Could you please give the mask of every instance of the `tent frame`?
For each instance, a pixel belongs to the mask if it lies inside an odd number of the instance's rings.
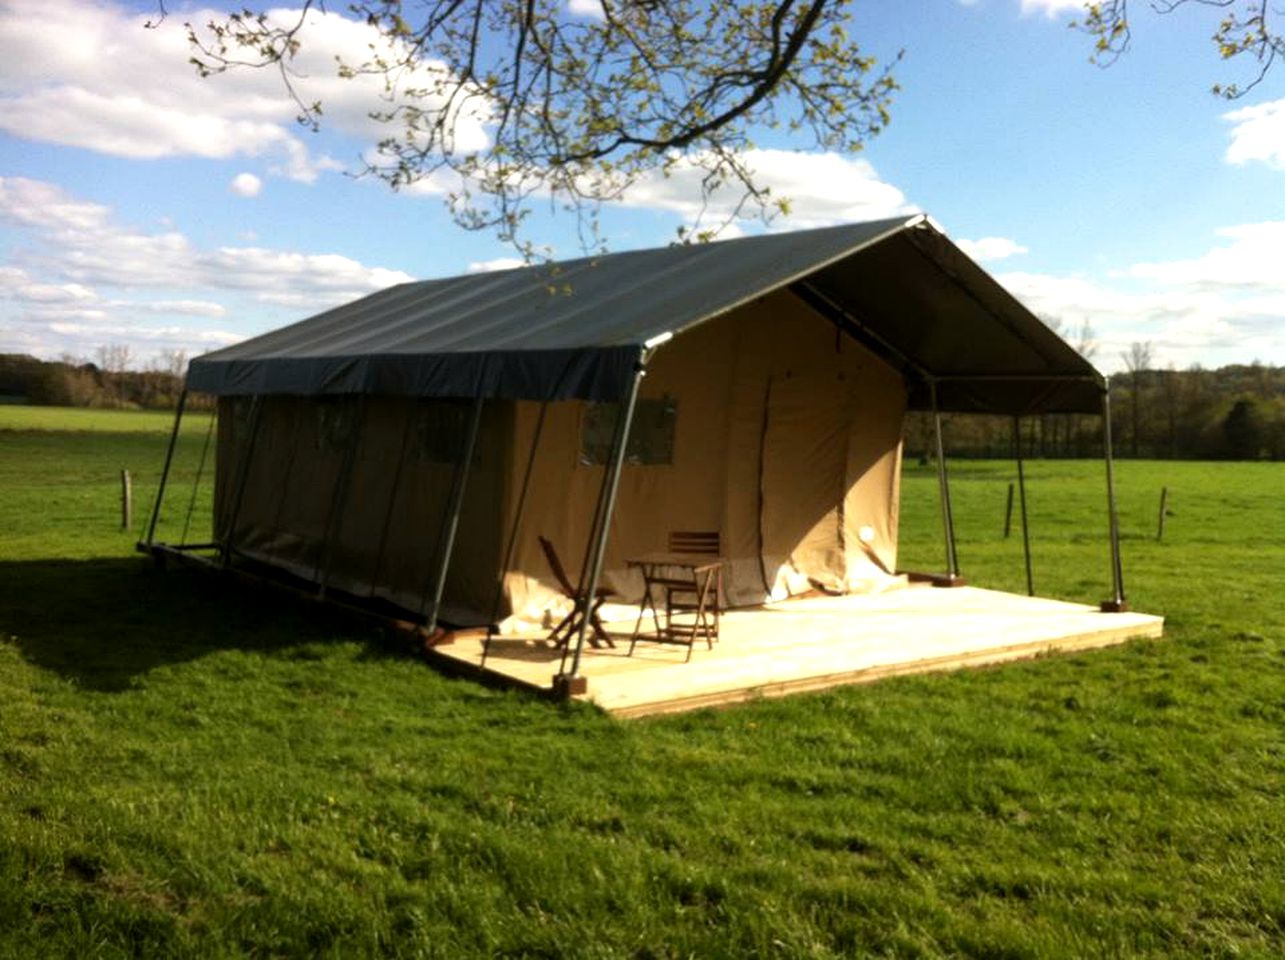
[[[434,573],[426,587],[418,618],[412,621],[390,617],[327,595],[324,582],[311,596],[376,618],[398,629],[420,633],[428,643],[449,642],[449,635],[439,628],[441,602],[454,551],[463,501],[476,450],[484,398],[475,397],[464,445],[456,470],[448,508],[439,532]],[[626,395],[616,402],[624,404],[615,429],[609,459],[597,499],[578,586],[578,604],[583,606],[599,584],[639,390],[652,350],[642,350]],[[228,571],[233,559],[232,527],[222,542],[165,544],[155,538],[172,471],[177,442],[189,395],[184,389],[177,403],[159,484],[145,538],[136,546],[162,564],[167,557],[177,557]],[[1112,596],[1099,604],[1102,612],[1126,612],[1129,608],[1124,588],[1114,470],[1109,383],[1101,379],[1103,446],[1108,514]],[[935,403],[937,377],[925,379],[933,402],[934,438],[947,564],[946,576],[927,575],[935,584],[952,585],[965,582],[959,570],[941,414]],[[589,623],[583,618],[573,644],[568,641],[553,686],[557,696],[571,696],[584,691],[587,682],[579,671]],[[522,488],[502,567],[509,566],[525,511],[526,500],[548,408],[548,399],[542,402],[527,461]],[[1034,596],[1024,463],[1019,416],[1013,416],[1013,434],[1021,501],[1024,559],[1028,594]],[[236,474],[232,522],[234,526],[255,451],[262,417],[263,396],[253,395],[245,458]],[[483,662],[494,630],[504,573],[501,568]],[[281,586],[281,581],[237,568],[234,573]],[[397,468],[400,482],[410,424],[405,429]],[[358,429],[344,463],[350,468],[360,436]],[[217,560],[196,556],[195,551],[217,549]],[[201,479],[201,470],[194,481],[193,502]],[[322,550],[328,547],[332,531],[328,531]]]
[[[1100,604],[1102,611],[1126,611],[1115,488],[1109,382],[1052,334],[967,259],[928,218],[920,216],[898,223],[879,223],[872,234],[813,234],[809,241],[816,258],[807,268],[773,274],[754,291],[738,288],[738,298],[709,303],[679,321],[680,332],[772,291],[787,292],[903,375],[911,409],[931,411],[947,573],[914,575],[944,586],[962,584],[941,412],[998,412],[1013,416],[1014,450],[1022,496],[1023,549],[1028,593],[1034,595],[1020,418],[1041,411],[1092,411],[1092,383],[1100,390],[1112,574],[1112,598]],[[277,394],[267,373],[292,384],[283,391],[357,393],[361,410],[368,394],[390,392],[410,398],[431,395],[474,401],[466,438],[460,452],[415,625],[435,643],[449,639],[438,625],[447,577],[451,568],[466,489],[473,469],[484,403],[491,399],[542,401],[498,580],[483,656],[485,662],[521,526],[549,403],[555,399],[614,400],[621,408],[584,548],[575,603],[584,611],[598,590],[641,382],[653,351],[674,335],[666,331],[639,344],[608,325],[586,326],[590,338],[568,344],[550,341],[470,350],[459,348],[448,324],[442,328],[442,346],[403,356],[382,345],[361,356],[292,354],[293,347],[242,356],[232,347],[205,361],[188,384],[252,398],[243,456],[231,484],[230,521],[221,542],[210,544],[158,544],[156,535],[188,396],[188,386],[180,394],[158,489],[145,537],[137,547],[162,562],[167,555],[186,556],[229,571],[234,565],[236,527],[257,447],[266,397]],[[862,319],[859,296],[848,297],[821,274],[847,258],[896,236],[905,236],[921,256],[1027,351],[995,371],[971,373],[942,360],[940,373],[926,367],[913,340],[898,346],[898,330],[887,311]],[[313,574],[314,597],[346,605],[327,590],[332,556],[362,432],[360,415],[335,488]],[[590,621],[583,615],[573,643],[566,642],[554,687],[565,696],[582,689],[581,659]],[[402,481],[411,426],[408,419],[372,575],[372,592],[379,580],[396,493]],[[640,340],[657,329],[656,318],[667,314],[642,311],[626,332]],[[357,360],[339,381],[317,380],[319,367]],[[985,384],[1035,384],[1033,390],[992,390]],[[504,384],[510,372],[530,377],[519,389]],[[314,318],[325,328],[343,318],[339,311]],[[514,293],[492,303],[479,293],[479,308],[513,301]],[[395,301],[414,290],[372,295]],[[195,556],[198,549],[216,549],[216,560]],[[843,250],[824,237],[849,236]],[[522,313],[514,308],[504,323],[519,323]],[[428,367],[441,360],[440,375],[429,376]],[[199,469],[192,494],[194,504],[203,471]]]

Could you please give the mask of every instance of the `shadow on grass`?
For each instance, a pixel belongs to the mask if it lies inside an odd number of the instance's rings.
[[[365,620],[299,600],[267,587],[256,587],[228,580],[210,571],[180,568],[163,573],[143,558],[125,557],[84,560],[54,560],[0,563],[0,639],[15,645],[29,662],[65,677],[88,689],[111,692],[129,689],[139,677],[160,666],[191,661],[216,651],[233,650],[288,653],[303,645],[340,639],[365,641],[364,658],[408,657],[411,652]]]

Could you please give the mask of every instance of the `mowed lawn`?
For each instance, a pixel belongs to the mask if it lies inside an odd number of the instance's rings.
[[[363,623],[196,572],[159,573],[131,552],[135,534],[119,530],[119,469],[134,471],[140,528],[159,472],[169,420],[161,415],[0,408],[0,957],[184,956],[905,957],[1281,956],[1285,938],[1285,464],[1119,463],[1126,582],[1134,607],[1167,616],[1167,639],[980,670],[910,678],[687,715],[630,722],[440,676]],[[1101,463],[1029,463],[1036,588],[1043,594],[1096,603],[1110,592]],[[1001,537],[1011,464],[956,462],[953,475],[963,573],[981,585],[1023,590],[1020,536]],[[911,462],[903,486],[903,566],[942,567],[935,474]],[[198,417],[184,430],[165,530],[180,533],[207,423]],[[1154,540],[1160,487],[1171,489],[1166,539]]]

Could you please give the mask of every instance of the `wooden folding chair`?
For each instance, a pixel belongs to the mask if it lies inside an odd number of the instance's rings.
[[[538,536],[538,540],[563,595],[573,602],[573,609],[549,634],[548,639],[563,646],[578,632],[587,608],[592,633],[590,640],[593,646],[598,647],[604,643],[613,649],[615,645],[600,621],[599,609],[608,598],[615,595],[615,591],[605,586],[599,586],[591,603],[587,604],[581,602],[575,585],[571,582],[551,541],[543,536]]]
[[[685,578],[668,581],[665,585],[666,615],[671,636],[677,627],[678,633],[688,633],[687,624],[674,624],[674,613],[691,614],[694,618],[690,628],[690,639],[693,644],[697,637],[703,634],[710,649],[719,636],[719,614],[722,589],[722,565],[707,573],[693,571]],[[669,552],[715,560],[721,555],[721,536],[719,531],[672,531],[669,536]]]
[[[643,569],[645,588],[643,604],[630,646],[630,655],[641,637],[641,626],[649,604],[654,619],[659,620],[656,609],[657,593],[663,595],[665,611],[664,627],[657,627],[657,640],[687,645],[689,662],[696,641],[703,636],[710,650],[718,637],[721,588],[721,537],[717,531],[677,531],[670,534],[668,555],[660,555],[652,562],[637,562]],[[675,615],[692,617],[690,623],[676,621]]]

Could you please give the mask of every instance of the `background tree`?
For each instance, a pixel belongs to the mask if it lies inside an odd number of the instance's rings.
[[[1131,456],[1139,457],[1141,396],[1144,371],[1148,370],[1152,361],[1152,347],[1150,342],[1133,342],[1129,349],[1121,354],[1129,374],[1130,390],[1130,421],[1131,425],[1130,444]]]
[[[1222,428],[1227,458],[1237,460],[1251,460],[1259,458],[1265,445],[1266,435],[1264,424],[1255,399],[1245,398],[1235,402],[1223,421]]]

